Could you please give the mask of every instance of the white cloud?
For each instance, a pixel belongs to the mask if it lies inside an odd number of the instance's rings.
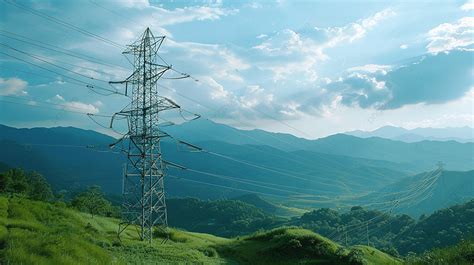
[[[270,93],[267,93],[264,88],[262,88],[258,85],[249,85],[245,94],[239,98],[239,102],[242,108],[254,108],[259,105],[270,105],[274,100],[274,95]]]
[[[159,26],[165,26],[195,21],[211,20],[217,20],[224,16],[232,15],[238,13],[238,9],[227,9],[219,7],[205,6],[194,6],[192,7],[178,8],[171,10],[159,7],[153,7],[152,19],[154,19]]]
[[[408,47],[409,46],[405,44],[401,44],[403,45],[400,45],[400,49],[407,49]]]
[[[357,72],[355,71],[370,73],[380,73],[385,75],[389,69],[390,70],[392,67],[388,65],[386,65],[368,64],[368,65],[359,66],[350,68],[347,70],[350,72]]]
[[[367,33],[370,30],[380,23],[382,21],[391,17],[395,16],[397,14],[391,9],[385,9],[369,17],[347,25],[342,27],[331,27],[323,29],[318,29],[325,31],[328,36],[328,39],[324,45],[324,46],[329,47],[333,47],[341,43],[346,42],[350,43],[356,40],[363,38]]]
[[[95,106],[94,105],[81,102],[77,101],[71,101],[63,104],[64,105],[66,110],[74,111],[78,111],[82,112],[95,114],[99,112],[99,109]]]
[[[264,62],[259,65],[260,69],[273,71],[273,81],[279,81],[300,72],[305,75],[305,79],[311,82],[316,80],[317,76],[316,70],[314,69],[317,64],[328,59],[325,50],[344,43],[350,43],[362,38],[373,28],[383,20],[395,15],[394,11],[390,9],[385,9],[371,16],[346,25],[342,27],[313,28],[303,34],[300,34],[293,30],[287,29],[278,32],[274,35],[264,39],[264,41],[252,48],[271,58],[281,57],[282,61],[275,64],[274,60],[268,63]]]
[[[224,100],[230,97],[231,97],[231,93],[229,91],[225,90],[223,86],[217,82],[212,78],[207,76],[201,76],[203,77],[199,77],[201,83],[203,83],[207,84],[210,89],[211,87],[211,91],[209,92],[211,100],[220,99]]]
[[[216,44],[206,44],[190,42],[177,42],[170,40],[166,43],[168,44],[167,49],[172,50],[182,61],[186,61],[187,64],[191,66],[196,66],[195,76],[207,76],[211,75],[215,79],[219,79],[229,81],[243,82],[244,81],[239,72],[250,68],[250,65],[227,48]]]
[[[461,6],[461,8],[463,11],[467,11],[474,10],[474,0],[468,0],[466,3]]]
[[[130,8],[136,8],[140,9],[148,7],[150,7],[150,4],[148,0],[122,0],[114,2],[115,4],[119,4],[125,7]]]
[[[72,111],[79,112],[90,113],[94,114],[99,113],[99,108],[102,104],[102,102],[98,101],[97,100],[94,104],[90,104],[77,101],[68,101],[62,96],[58,94],[57,94],[52,98],[46,101],[51,102],[57,104],[58,108],[67,110]]]
[[[18,78],[0,78],[0,96],[13,95],[24,95],[28,93],[25,90],[28,84],[27,82]]]
[[[464,47],[474,44],[474,17],[464,17],[452,24],[450,23],[444,23],[432,29],[428,33],[428,38],[429,43],[426,47],[429,52],[435,53],[452,50],[457,48]]]

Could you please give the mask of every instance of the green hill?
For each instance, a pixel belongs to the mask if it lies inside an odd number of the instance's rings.
[[[438,210],[468,201],[474,197],[474,170],[462,172],[460,171],[442,171],[437,178],[435,173],[432,178],[436,177],[431,184],[423,179],[431,177],[429,174],[425,178],[426,173],[419,174],[404,178],[373,193],[358,199],[361,205],[367,202],[372,202],[385,200],[386,201],[396,200],[401,201],[393,212],[400,213],[404,213],[416,218],[423,214],[428,215]],[[420,186],[417,191],[419,195],[413,194],[416,192],[405,192],[411,187],[415,187]]]
[[[325,238],[307,230],[295,228],[281,228],[244,237],[231,239],[217,237],[206,234],[194,233],[169,228],[167,234],[155,233],[156,238],[151,245],[138,240],[134,228],[130,227],[124,233],[120,242],[116,236],[119,219],[93,216],[70,209],[61,203],[54,204],[30,200],[15,196],[11,198],[0,196],[0,253],[2,264],[120,264],[290,264],[399,264],[400,261],[372,248],[359,246],[351,248],[345,248]],[[170,239],[163,244],[166,234]]]

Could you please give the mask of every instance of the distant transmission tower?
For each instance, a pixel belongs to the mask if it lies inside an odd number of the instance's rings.
[[[177,104],[165,97],[160,96],[157,87],[157,82],[167,70],[171,69],[170,66],[157,63],[158,51],[165,37],[155,37],[148,27],[141,37],[134,43],[127,46],[124,54],[133,55],[134,71],[125,81],[109,82],[113,84],[125,84],[125,94],[131,98],[131,103],[123,110],[114,114],[111,121],[111,127],[116,116],[126,117],[128,124],[128,133],[121,139],[127,158],[127,162],[124,169],[123,184],[123,196],[122,215],[123,221],[119,227],[118,236],[130,225],[137,225],[140,239],[151,242],[153,237],[153,227],[167,227],[167,213],[164,188],[165,162],[162,158],[160,146],[160,140],[168,135],[159,130],[159,115],[162,111],[179,108]]]

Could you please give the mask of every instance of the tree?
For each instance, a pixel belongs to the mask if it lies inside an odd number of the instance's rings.
[[[28,183],[27,178],[25,172],[21,169],[11,169],[5,172],[1,173],[0,174],[0,192],[15,193],[19,193],[26,194],[28,187]]]
[[[43,176],[35,172],[26,172],[21,169],[12,169],[7,171],[0,174],[0,192],[23,194],[32,199],[36,200],[40,200],[47,201],[53,198],[53,193],[49,184]]]
[[[75,208],[81,211],[90,213],[92,217],[95,215],[112,216],[116,214],[116,210],[108,200],[104,196],[102,192],[100,186],[90,186],[84,191],[76,195],[71,202],[71,205]]]
[[[28,195],[31,199],[38,200],[47,201],[51,200],[54,196],[51,187],[44,177],[41,175],[35,172],[29,172],[27,177],[28,181]]]

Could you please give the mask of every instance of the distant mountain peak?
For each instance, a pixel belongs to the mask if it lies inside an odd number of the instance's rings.
[[[346,132],[345,134],[363,138],[378,137],[411,143],[412,142],[417,142],[426,140],[435,141],[455,141],[463,143],[468,142],[474,142],[474,129],[468,126],[460,127],[452,127],[438,128],[424,127],[409,129],[387,125],[371,131],[366,131],[358,130]]]

